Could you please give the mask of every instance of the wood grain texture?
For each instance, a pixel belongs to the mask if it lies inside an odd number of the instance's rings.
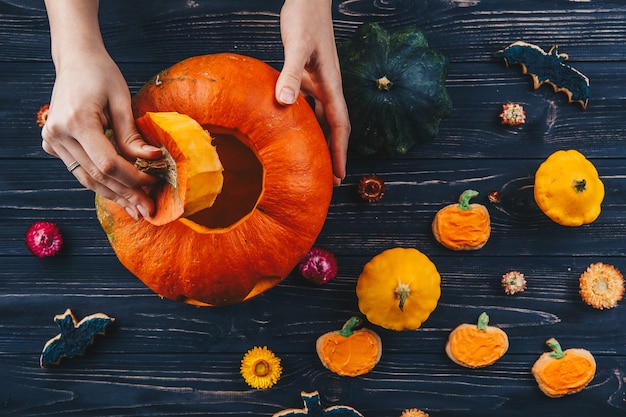
[[[0,7],[0,416],[222,416],[271,415],[285,408],[301,408],[300,391],[320,390],[323,407],[344,403],[371,417],[398,417],[405,408],[424,408],[432,417],[525,416],[565,415],[574,417],[626,415],[626,311],[623,302],[614,309],[599,312],[583,303],[578,292],[578,277],[590,263],[602,261],[626,271],[626,79],[626,4],[617,0],[580,1],[422,0],[345,0],[332,2],[337,42],[344,41],[363,22],[378,22],[389,28],[416,25],[424,30],[432,46],[447,54],[451,62],[447,85],[455,107],[435,140],[396,158],[349,158],[347,179],[335,191],[326,223],[317,242],[338,254],[339,276],[325,287],[312,286],[294,272],[276,288],[244,304],[218,309],[198,308],[158,298],[119,263],[95,217],[93,193],[81,187],[59,161],[43,153],[35,114],[40,105],[49,101],[55,77],[50,55],[48,23],[41,0],[4,0]],[[105,41],[133,92],[157,72],[188,56],[225,51],[253,55],[280,69],[283,58],[278,22],[282,1],[143,0],[101,3],[101,25]],[[415,332],[393,332],[370,325],[381,336],[384,352],[379,366],[361,378],[341,378],[324,368],[315,354],[315,340],[359,312],[354,287],[364,264],[377,253],[394,246],[416,247],[430,256],[442,276],[442,297],[428,321]],[[552,151],[564,148],[578,149],[594,162],[607,189],[601,215],[596,222],[576,229],[556,225],[539,211],[532,197],[534,170]],[[515,66],[507,67],[492,54],[517,39],[548,48],[554,43],[570,56],[570,63],[591,78],[590,106],[584,111],[547,86],[533,91],[531,80]],[[481,192],[476,200],[489,208],[493,227],[491,239],[479,252],[451,252],[435,242],[429,227],[435,213],[469,187]],[[585,391],[567,398],[551,399],[540,393],[529,370],[553,336],[565,347],[589,348],[598,362],[598,373]],[[448,333],[460,323],[474,321],[483,310],[510,336],[510,350],[495,365],[479,370],[464,369],[450,361],[443,351]],[[59,332],[52,318],[69,307],[79,317],[101,311],[117,319],[104,336],[98,337],[85,356],[66,360],[51,369],[40,369],[39,356],[45,342]],[[284,373],[277,386],[265,391],[250,390],[238,373],[242,355],[254,346],[269,346],[282,360]],[[41,260],[30,254],[23,241],[26,228],[37,219],[57,222],[66,240],[59,256]],[[355,187],[362,175],[374,172],[386,179],[387,192],[382,201],[371,205],[358,198]],[[527,110],[527,123],[515,129],[502,126],[498,117],[503,102],[521,102]],[[525,292],[507,297],[500,286],[500,277],[511,269],[523,272],[529,284]],[[485,198],[493,189],[502,192],[502,203],[492,204]]]

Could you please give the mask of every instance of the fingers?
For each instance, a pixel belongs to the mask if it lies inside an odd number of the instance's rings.
[[[285,62],[276,84],[275,95],[278,102],[284,105],[294,104],[300,91],[303,70],[308,59],[307,55],[300,52],[304,49],[295,49],[291,48],[289,51],[285,50]]]
[[[130,96],[128,96],[120,103],[113,103],[110,107],[110,117],[114,132],[116,144],[121,154],[131,161],[140,158],[152,160],[162,157],[162,151],[158,147],[148,144],[138,132],[134,121],[130,103]]]
[[[321,83],[317,83],[305,72],[302,79],[302,84],[301,88],[305,91],[311,91],[311,94],[315,100],[315,113],[329,141],[329,145],[333,164],[333,171],[335,179],[335,185],[339,185],[346,175],[347,153],[348,145],[351,129],[348,111],[343,94],[341,79],[336,77],[329,81]]]
[[[140,186],[152,184],[155,180],[152,176],[140,172],[129,162],[118,154],[114,146],[100,129],[85,131],[80,135],[82,144],[67,134],[47,123],[42,130],[43,147],[46,152],[59,158],[63,161],[66,167],[76,161],[81,164],[71,172],[79,181],[85,187],[92,190],[105,198],[112,200],[124,207],[131,216],[137,220],[139,216],[148,217],[154,210],[154,202],[143,190]]]

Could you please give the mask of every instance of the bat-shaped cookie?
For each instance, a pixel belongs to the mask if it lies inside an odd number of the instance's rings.
[[[274,414],[273,417],[294,417],[298,416],[321,417],[325,416],[344,417],[363,417],[363,415],[352,407],[339,405],[340,406],[332,406],[328,408],[322,408],[320,401],[320,396],[318,391],[314,391],[309,393],[302,391],[301,395],[305,408],[303,409],[287,409]]]
[[[104,334],[106,328],[116,320],[102,313],[96,313],[85,317],[78,323],[71,310],[67,309],[63,314],[54,316],[54,320],[60,327],[61,333],[49,340],[44,346],[40,359],[40,363],[41,367],[46,367],[50,365],[60,363],[62,358],[83,355],[87,347],[93,343],[95,337],[100,334]]]
[[[552,85],[555,91],[567,94],[569,102],[579,102],[584,110],[587,105],[589,93],[589,79],[579,71],[564,63],[568,58],[567,54],[558,52],[557,46],[552,46],[547,53],[541,48],[533,44],[521,41],[517,41],[502,50],[496,52],[495,56],[503,58],[507,66],[511,64],[520,64],[524,73],[532,76],[535,90],[545,83]]]

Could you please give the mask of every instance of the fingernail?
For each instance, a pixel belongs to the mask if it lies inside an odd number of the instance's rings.
[[[139,219],[138,214],[130,207],[126,207],[125,209],[128,214],[136,221],[140,220]]]
[[[283,104],[292,104],[295,102],[296,98],[295,92],[290,88],[286,87],[281,90],[280,94],[279,99]]]
[[[161,149],[155,146],[148,144],[144,144],[143,143],[142,148],[144,151],[149,151],[151,152],[156,151],[160,151]]]
[[[137,204],[137,210],[141,213],[142,217],[146,218],[150,217],[150,213],[148,211],[143,205],[139,204],[138,206]]]

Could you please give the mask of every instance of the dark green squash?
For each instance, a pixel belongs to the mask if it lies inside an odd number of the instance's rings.
[[[444,83],[448,69],[448,58],[430,47],[424,35],[417,27],[406,27],[394,32],[388,32],[378,24],[366,23],[357,29],[352,38],[340,45],[338,51],[341,67],[345,97],[350,115],[352,127],[350,150],[360,155],[382,154],[391,156],[404,154],[415,144],[430,141],[437,135],[441,120],[449,115],[452,105]]]

